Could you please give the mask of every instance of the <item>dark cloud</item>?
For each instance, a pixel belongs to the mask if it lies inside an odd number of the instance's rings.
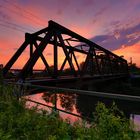
[[[112,50],[114,50],[120,48],[122,46],[129,46],[133,45],[139,41],[140,41],[140,24],[138,24],[135,26],[124,29],[116,30],[114,30],[114,34],[112,35],[108,34],[104,35],[99,35],[94,37],[89,40],[91,40],[96,43],[107,49]]]

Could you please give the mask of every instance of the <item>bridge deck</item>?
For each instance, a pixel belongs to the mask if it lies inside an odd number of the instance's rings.
[[[81,77],[82,76],[76,76],[78,77],[72,76],[62,76],[58,78],[44,77],[39,78],[35,78],[31,79],[32,78],[26,79],[26,81],[24,82],[33,83],[48,82],[56,82],[54,83],[58,82],[56,83],[63,82],[69,82],[83,80],[94,80],[92,81],[97,80],[103,80],[112,79],[116,79],[125,78],[129,76],[125,74],[116,74],[114,75],[110,74],[106,74],[104,75],[98,75],[90,76],[86,75],[88,76],[85,75]]]

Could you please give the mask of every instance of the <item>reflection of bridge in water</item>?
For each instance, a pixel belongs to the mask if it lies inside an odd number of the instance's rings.
[[[58,24],[53,21],[49,21],[49,26],[39,31],[32,34],[26,33],[24,42],[9,61],[3,69],[3,74],[6,79],[10,77],[15,80],[18,81],[18,80],[30,82],[36,84],[50,83],[55,86],[59,85],[61,82],[65,87],[64,83],[72,83],[75,81],[81,83],[85,81],[90,81],[95,79],[122,78],[126,78],[128,75],[128,68],[127,61],[120,57],[105,49],[91,41]],[[17,59],[22,55],[27,47],[29,50],[29,58],[23,68],[19,70],[12,70],[12,66],[16,63]],[[53,64],[50,66],[48,62],[47,57],[46,49],[50,44],[53,49],[53,55],[52,53],[53,60]],[[35,72],[34,67],[37,62],[41,58],[43,63],[45,67],[43,70]],[[60,58],[62,54],[60,51],[60,49],[64,56],[65,57],[63,62],[59,67]],[[38,78],[42,76],[44,78]],[[81,58],[83,58],[82,60],[81,62]],[[72,85],[75,86],[77,85]]]
[[[35,94],[31,96],[28,97],[30,97],[29,101],[39,104],[49,107],[51,107],[56,110],[59,111],[61,117],[63,118],[63,115],[66,113],[69,118],[71,119],[71,115],[75,116],[76,117],[83,118],[89,121],[93,120],[95,113],[94,115],[96,105],[100,102],[104,103],[107,107],[111,107],[113,103],[114,102],[120,110],[124,112],[125,116],[128,118],[134,119],[135,116],[136,114],[139,119],[140,117],[140,105],[139,107],[140,101],[140,97],[138,101],[132,100],[127,99],[129,98],[116,98],[116,100],[113,96],[103,97],[94,95],[96,94],[86,95],[80,93],[82,93],[81,91],[78,95],[76,91],[74,94],[74,92],[70,94],[70,93],[65,92],[55,93],[49,92],[44,90],[45,91],[40,92],[36,92],[40,94]],[[140,120],[139,122],[138,121],[140,127]],[[115,112],[118,113],[120,112]]]

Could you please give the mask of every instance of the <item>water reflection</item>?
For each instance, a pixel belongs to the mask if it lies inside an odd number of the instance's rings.
[[[56,97],[55,99],[56,94],[52,94],[50,93],[44,92],[42,96],[43,100],[47,101],[46,102],[46,103],[50,103],[54,104],[55,100],[57,101]]]
[[[34,99],[39,102],[54,106],[54,107],[59,109],[62,110],[73,113],[77,115],[79,115],[85,118],[93,118],[93,112],[95,112],[95,106],[96,106],[98,102],[102,102],[106,104],[107,107],[111,106],[114,101],[115,103],[119,109],[123,111],[126,117],[129,118],[134,119],[134,123],[135,122],[140,125],[140,102],[129,101],[121,100],[114,100],[107,98],[96,97],[84,95],[80,95],[64,93],[54,94],[46,92],[42,92],[44,93],[41,93],[30,96],[29,97],[34,100]],[[67,117],[72,121],[78,120],[77,119],[77,117],[65,113],[60,111],[60,116],[62,116],[62,118],[67,118]],[[39,98],[39,99],[37,98],[38,96]],[[89,119],[88,120],[89,122]]]
[[[74,94],[68,95],[70,94],[55,94],[44,92],[42,96],[42,97],[44,101],[45,99],[46,103],[52,103],[52,104],[57,106],[58,100],[59,102],[59,103],[58,107],[61,108],[62,108],[67,111],[72,112],[74,111],[74,106],[76,105],[76,101],[75,98],[76,100],[76,95]]]

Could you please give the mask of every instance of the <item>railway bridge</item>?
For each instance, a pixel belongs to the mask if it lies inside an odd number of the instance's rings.
[[[3,71],[3,75],[5,79],[13,81],[21,81],[26,83],[30,83],[42,85],[46,84],[47,85],[51,85],[55,86],[60,85],[65,87],[70,86],[74,87],[79,86],[83,86],[88,83],[89,85],[93,81],[113,79],[124,78],[128,78],[128,65],[126,60],[120,57],[106,49],[91,41],[70,30],[63,26],[51,20],[48,23],[48,27],[34,33],[25,33],[25,40],[5,66],[4,65]],[[29,58],[26,62],[22,69],[13,69],[12,67],[16,62],[20,56],[24,53],[27,48],[29,52]],[[51,55],[53,59],[51,66],[49,63],[48,54],[46,50],[47,47],[51,47],[52,51]],[[34,68],[39,59],[41,59],[45,68],[37,70]],[[64,59],[62,61],[62,55]]]

